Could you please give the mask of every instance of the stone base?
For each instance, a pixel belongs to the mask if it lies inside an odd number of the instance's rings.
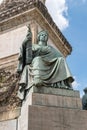
[[[13,125],[15,125],[14,129],[13,128],[12,123],[11,125],[12,120],[6,122],[4,123],[7,123],[9,127],[4,130],[11,130],[9,129],[15,130],[53,130],[86,130],[87,128],[87,111],[83,110],[82,109],[81,101],[80,96],[78,91],[67,90],[63,89],[51,88],[44,88],[46,87],[39,88],[33,87],[29,92],[29,93],[27,96],[26,101],[23,102],[21,110],[21,114],[17,119],[13,121]],[[0,122],[0,130],[2,130],[2,125],[4,122]],[[10,123],[10,127],[9,125]]]
[[[17,130],[17,119],[13,119],[15,120],[11,120],[0,122],[0,130]]]
[[[38,87],[34,87],[30,90],[34,93],[44,94],[57,95],[71,97],[76,97],[80,98],[80,96],[79,91],[72,90],[64,89],[55,88],[49,87],[40,87],[36,88]]]
[[[38,106],[29,106],[29,114],[28,125],[28,129],[26,130],[87,130],[87,111],[80,110],[74,109],[63,108],[55,107],[48,107],[44,106],[46,107]]]
[[[82,107],[80,98],[72,97],[63,96],[55,95],[43,94],[33,93],[32,96],[32,105],[46,106],[51,107],[59,107],[68,108],[77,109],[81,109]]]
[[[21,115],[18,120],[18,130],[55,130],[86,130],[87,128],[87,112],[82,110],[82,107],[79,92],[77,91],[67,90],[63,89],[51,88],[44,88],[46,87],[39,88],[33,87],[30,91],[27,97],[27,99],[23,104],[23,106],[21,110]]]

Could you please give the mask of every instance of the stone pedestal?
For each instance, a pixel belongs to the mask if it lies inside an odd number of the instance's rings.
[[[18,130],[16,129],[17,127],[17,119],[13,119],[15,120],[11,120],[0,122],[0,130]]]
[[[23,104],[21,111],[21,115],[18,119],[18,128],[17,130],[54,130],[86,130],[87,128],[87,112],[82,110],[81,100],[80,99],[79,92],[77,91],[68,90],[53,88],[43,88],[45,87],[39,88],[33,87],[30,91],[25,102]]]
[[[87,111],[83,110],[82,109],[81,99],[80,98],[79,91],[75,91],[62,89],[52,88],[46,88],[44,87],[40,88],[32,87],[27,96],[25,101],[23,103],[21,109],[21,114],[19,109],[13,112],[15,113],[11,114],[11,112],[6,114],[4,113],[3,112],[0,116],[0,130],[40,130],[86,130],[87,128]],[[19,110],[19,113],[18,111]]]
[[[30,116],[28,123],[29,127],[28,125],[28,130],[86,130],[87,128],[87,112],[80,110],[76,109],[72,109],[62,108],[54,107],[38,106],[29,106],[29,118]]]

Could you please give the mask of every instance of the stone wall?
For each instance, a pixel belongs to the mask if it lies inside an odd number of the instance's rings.
[[[0,122],[0,130],[17,130],[17,119],[13,119],[15,120],[11,120]]]
[[[1,45],[0,50],[0,58],[1,58],[13,55],[13,54],[17,54],[19,51],[20,46],[22,43],[26,35],[27,31],[27,27],[25,26],[23,26],[23,27],[15,29],[16,30],[12,30],[1,35],[0,36],[0,47]]]

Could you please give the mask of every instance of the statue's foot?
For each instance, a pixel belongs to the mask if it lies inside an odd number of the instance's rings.
[[[40,83],[35,83],[33,84],[37,87],[41,87],[43,85]]]

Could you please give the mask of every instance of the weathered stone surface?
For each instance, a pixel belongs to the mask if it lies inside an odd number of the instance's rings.
[[[17,97],[17,93],[18,89],[19,85],[18,87],[19,78],[16,77],[16,73],[15,75],[14,73],[10,68],[9,72],[8,70],[0,69],[0,111],[4,111],[3,112],[5,111],[12,110],[16,108],[21,106],[21,100]],[[2,109],[3,107],[4,109],[5,110]]]
[[[14,54],[18,54],[19,52],[20,45],[21,45],[23,40],[24,40],[26,34],[27,28],[28,27],[24,26],[20,28],[18,28],[14,30],[13,29],[8,32],[4,33],[5,34],[0,35],[0,47],[1,45],[0,53],[1,51],[0,56],[0,61],[1,59],[0,66],[1,66],[3,60],[4,67],[8,62],[8,67],[10,62],[10,61],[14,61],[13,62],[18,60],[18,55],[15,56]]]
[[[29,113],[28,117],[29,115],[28,126],[28,130],[49,130],[47,129],[52,130],[86,130],[87,128],[87,112],[82,110],[70,109],[64,108],[48,107],[44,106],[46,107],[36,106],[29,106]]]
[[[47,94],[59,95],[72,97],[76,97],[80,98],[80,96],[79,91],[71,90],[62,89],[54,88],[48,87],[50,88],[44,87],[42,87],[38,88],[40,87],[36,88],[38,87],[34,87],[32,88],[34,93],[38,93]]]
[[[57,89],[50,88],[49,89],[49,90],[51,89],[51,91],[49,91],[48,91],[48,95],[45,91],[41,91],[45,89],[46,88],[41,88],[42,90],[40,91],[34,87],[29,91],[29,93],[27,96],[26,101],[24,101],[22,107],[21,111],[21,115],[18,119],[18,130],[49,130],[47,129],[54,130],[86,130],[87,126],[86,124],[87,116],[86,111],[82,111],[81,108],[81,102],[79,97],[79,93],[78,90],[75,98],[71,92],[71,94],[67,96],[67,92],[72,90],[67,90],[65,93],[65,95],[62,95],[63,91],[65,91],[63,88],[60,93],[49,93],[53,90],[52,89],[56,92]],[[73,93],[75,92],[74,90]],[[58,90],[60,90],[59,88]],[[75,109],[76,108],[78,109]]]
[[[82,105],[81,100],[82,99],[74,97],[60,96],[56,95],[44,94],[33,93],[31,99],[32,97],[32,105],[49,106],[48,107],[52,106],[57,107],[71,108],[76,109],[82,109]]]
[[[19,118],[18,119],[18,130],[28,130],[28,121],[30,117],[28,115],[28,106],[32,104],[32,91],[30,91],[28,96],[26,100],[26,101],[23,102],[21,110],[21,114]]]
[[[87,128],[87,122],[86,124],[87,119],[87,115],[86,111],[81,110],[80,101],[79,97],[67,96],[62,96],[62,92],[61,95],[58,95],[58,92],[55,96],[55,94],[50,94],[34,93],[35,89],[36,88],[32,88],[29,92],[25,101],[23,102],[21,110],[21,113],[19,117],[16,126],[17,124],[16,130],[49,130],[47,129],[54,130],[86,130]],[[4,119],[8,120],[6,119],[16,118],[15,115],[15,113],[10,111],[8,114],[4,113],[5,114],[1,113],[5,116]],[[14,130],[15,126],[10,123],[13,121],[9,121],[10,124],[7,124],[9,129],[4,129],[6,130],[10,130],[10,129]],[[5,128],[1,126],[0,130],[4,130],[1,128]],[[72,108],[72,109],[68,108],[71,106]],[[76,108],[77,106],[77,109],[73,109],[74,108]],[[10,115],[10,118],[6,118],[9,117]],[[1,124],[0,124],[0,125],[4,126]],[[0,116],[1,118],[1,115]]]
[[[14,54],[16,55],[13,55],[3,58],[0,57],[0,70],[4,69],[5,70],[3,71],[8,70],[15,73],[16,71],[18,60],[18,54]],[[4,55],[3,54],[3,50],[0,54],[2,54],[0,56]],[[8,47],[8,49],[9,49],[9,48]],[[4,49],[4,51],[5,51],[5,50]],[[8,50],[7,49],[7,51],[8,51]]]
[[[1,113],[0,111],[0,121],[12,120],[19,117],[21,113],[19,112],[21,112],[21,108],[17,108],[17,109],[7,111],[3,111],[3,109]],[[0,129],[1,130],[1,127]]]
[[[17,130],[17,119],[13,120],[11,120],[0,122],[0,130]]]
[[[54,88],[47,88],[43,87],[40,89],[42,91],[39,91],[39,89],[36,87],[32,87],[29,92],[26,98],[28,100],[24,101],[23,109],[26,103],[26,105],[33,105],[48,106],[60,107],[69,108],[78,109],[82,109],[82,105],[81,100],[79,96],[79,91],[73,91],[69,90]],[[69,93],[69,91],[73,92],[71,93]]]

